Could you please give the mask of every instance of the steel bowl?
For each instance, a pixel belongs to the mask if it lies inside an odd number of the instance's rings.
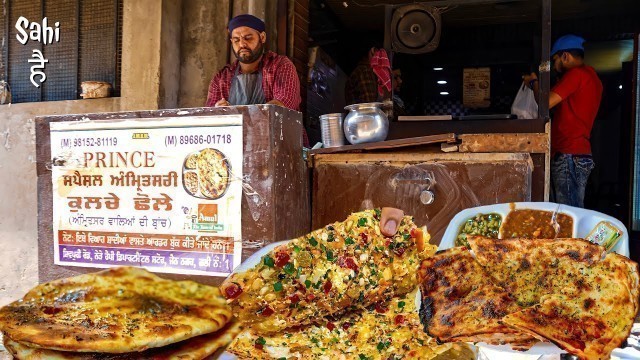
[[[344,120],[343,126],[346,139],[352,144],[356,144],[372,142],[384,141],[388,135],[389,123],[387,116],[381,109],[383,104],[378,101],[373,103],[363,103],[346,106],[345,109],[349,111]]]

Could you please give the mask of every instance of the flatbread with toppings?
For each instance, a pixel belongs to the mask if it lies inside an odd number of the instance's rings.
[[[191,153],[193,154],[189,154],[185,160],[185,168],[190,169],[197,169],[198,153]]]
[[[472,237],[467,240],[475,257],[464,247],[450,249],[422,262],[420,273],[421,287],[425,292],[421,317],[426,331],[444,340],[456,341],[455,337],[446,338],[441,335],[447,325],[469,332],[479,327],[477,304],[494,315],[498,323],[541,340],[548,340],[583,359],[608,359],[612,351],[628,337],[639,308],[640,283],[638,265],[625,257],[612,253],[603,258],[605,248],[581,239],[512,239],[502,240]],[[493,330],[496,338],[513,344],[514,340],[502,331]],[[454,273],[471,273],[480,275],[460,275],[456,277]],[[491,291],[482,291],[488,281]],[[466,301],[475,292],[476,296],[472,301]],[[523,346],[519,340],[516,345]],[[469,338],[460,337],[468,342]]]
[[[198,179],[198,174],[195,172],[184,172],[183,175],[183,182],[185,190],[190,194],[193,195],[197,194],[199,186]]]
[[[514,343],[521,349],[533,345],[535,339],[529,335],[503,324],[501,320],[506,315],[521,309],[513,297],[502,288],[494,285],[491,278],[473,257],[466,247],[456,247],[439,252],[434,256],[423,261],[419,270],[422,300],[420,314],[425,331],[442,342],[469,341],[497,344]]]
[[[58,351],[54,350],[30,347],[12,340],[7,336],[4,337],[4,347],[17,359],[42,360],[199,360],[204,359],[222,349],[226,347],[238,334],[242,330],[238,322],[231,322],[221,329],[213,333],[198,336],[176,343],[161,347],[148,349],[144,351],[115,354],[107,353]]]
[[[25,295],[23,299],[12,303],[0,309],[0,331],[4,332],[14,341],[30,347],[67,351],[120,353],[139,351],[163,346],[201,335],[217,331],[226,325],[232,317],[231,310],[217,288],[190,281],[172,281],[163,279],[143,269],[130,267],[120,267],[51,282],[39,285]]]
[[[242,359],[269,359],[294,358],[299,360],[318,359],[431,359],[451,349],[451,344],[438,345],[435,340],[423,333],[415,306],[415,292],[401,298],[394,298],[383,306],[382,304],[366,310],[348,314],[336,320],[321,320],[322,323],[282,332],[271,336],[257,334],[250,330],[243,331],[226,350]]]
[[[229,184],[230,172],[229,164],[224,154],[218,150],[210,148],[207,148],[200,151],[197,160],[197,164],[200,188],[202,195],[210,199],[217,199],[223,196],[226,191]]]
[[[221,286],[223,294],[230,302],[240,320],[262,332],[276,332],[290,327],[310,324],[323,317],[342,314],[348,310],[367,307],[397,295],[403,295],[415,288],[417,283],[416,272],[421,260],[435,252],[436,247],[428,244],[429,236],[424,229],[417,228],[410,217],[406,217],[400,222],[398,232],[391,238],[383,236],[380,231],[380,210],[367,210],[350,215],[345,221],[332,224],[280,246],[264,256],[256,267],[245,272],[232,274]]]
[[[627,258],[611,252],[601,261],[591,266],[584,266],[578,269],[577,273],[567,274],[566,289],[561,289],[555,294],[542,297],[539,304],[507,316],[502,320],[507,324],[541,338],[548,339],[567,351],[584,359],[609,359],[612,351],[623,343],[629,334],[638,311],[639,288],[638,265]]]
[[[582,273],[582,269],[588,268],[599,262],[605,252],[604,248],[582,239],[537,239],[533,240],[525,239],[488,239],[480,237],[469,237],[469,243],[478,263],[490,272],[492,278],[510,294],[514,296],[519,305],[527,307],[539,303],[542,296],[552,294],[565,294],[573,296],[579,296],[588,284]]]

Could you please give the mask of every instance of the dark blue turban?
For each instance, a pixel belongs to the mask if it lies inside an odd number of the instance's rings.
[[[265,32],[265,23],[260,19],[252,15],[248,14],[243,14],[234,17],[230,20],[228,25],[228,29],[230,33],[235,29],[239,27],[244,26],[249,27],[259,32]]]

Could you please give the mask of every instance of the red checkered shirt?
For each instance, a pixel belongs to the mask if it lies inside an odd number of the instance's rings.
[[[277,54],[271,51],[267,51],[262,58],[262,86],[266,102],[268,102],[275,99],[283,103],[285,107],[299,111],[301,102],[300,87],[300,82],[294,64],[285,56]],[[214,76],[209,86],[207,101],[205,106],[214,106],[221,98],[229,99],[229,93],[233,76],[238,65],[238,60],[235,63],[226,65],[223,69]]]

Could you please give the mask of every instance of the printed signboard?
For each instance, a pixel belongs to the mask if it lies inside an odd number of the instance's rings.
[[[74,121],[50,123],[52,166],[53,196],[54,262],[60,265],[90,267],[139,266],[158,272],[220,276],[227,276],[241,262],[241,212],[243,149],[242,114],[154,119]]]

